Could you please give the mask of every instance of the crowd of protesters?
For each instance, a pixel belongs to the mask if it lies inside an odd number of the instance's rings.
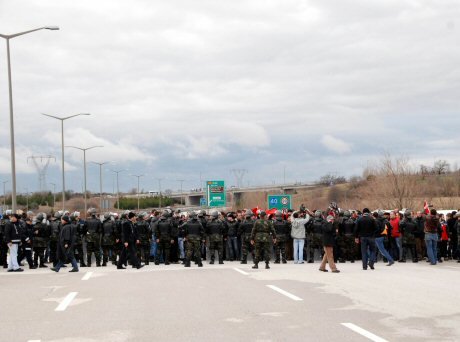
[[[208,214],[205,210],[183,212],[179,209],[136,213],[127,211],[122,214],[108,213],[100,215],[92,207],[88,212],[88,218],[83,220],[79,212],[60,211],[53,214],[27,212],[19,215],[7,211],[0,221],[0,263],[11,272],[22,272],[25,261],[31,269],[50,267],[55,273],[70,263],[72,267],[71,272],[77,272],[80,267],[90,267],[94,260],[97,267],[105,267],[111,263],[123,270],[129,265],[138,269],[152,262],[156,265],[162,264],[181,263],[190,268],[191,260],[201,267],[203,259],[213,265],[217,255],[218,263],[222,265],[226,261],[238,261],[246,265],[251,254],[255,269],[259,260],[265,260],[267,269],[271,257],[277,263],[286,263],[290,260],[297,264],[321,262],[318,270],[327,272],[326,263],[334,274],[339,272],[336,264],[361,260],[363,270],[374,269],[375,263],[381,260],[391,267],[396,261],[403,263],[409,260],[413,262],[426,261],[432,265],[449,260],[460,260],[459,240],[460,214],[454,211],[444,216],[432,209],[428,212],[406,210],[402,212],[377,210],[372,212],[366,208],[362,210],[340,210],[334,202],[325,210],[309,210],[302,205],[298,211],[288,211],[247,209],[230,212],[212,211]]]

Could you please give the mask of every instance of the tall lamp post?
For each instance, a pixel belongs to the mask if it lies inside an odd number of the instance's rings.
[[[109,163],[110,162],[94,162],[94,161],[90,163],[92,163],[98,165],[99,165],[100,177],[100,209],[102,214],[103,199],[102,196],[103,179],[102,181],[102,166]]]
[[[117,207],[118,211],[120,210],[119,197],[119,173],[125,171],[127,171],[122,169],[123,170],[110,170],[115,173],[116,173],[116,177],[117,191]]]
[[[77,149],[83,151],[83,159],[84,177],[84,211],[86,216],[87,208],[87,185],[86,158],[86,151],[94,148],[103,147],[102,145],[95,145],[97,146],[86,147],[88,148],[83,148],[75,146],[67,146],[65,147]]]
[[[6,207],[6,186],[5,188],[6,183],[10,182],[7,180],[8,181],[3,181],[3,206],[4,208],[3,207],[4,211]]]
[[[131,176],[137,177],[138,181],[137,184],[137,195],[138,209],[138,213],[140,209],[139,191],[140,187],[140,177],[142,177],[145,175],[133,175]]]
[[[41,114],[61,121],[61,157],[62,179],[62,209],[65,210],[65,179],[64,158],[64,121],[71,118],[83,115],[91,115],[88,113],[81,113],[61,118],[62,117],[59,117],[43,113]]]
[[[26,31],[8,35],[0,34],[0,37],[6,39],[7,51],[7,64],[8,74],[9,96],[10,125],[10,138],[11,160],[11,166],[12,188],[12,211],[15,212],[17,207],[16,194],[16,176],[15,153],[14,124],[13,106],[12,87],[11,65],[10,54],[10,47],[9,43],[10,39],[40,30],[44,29],[51,30],[59,30],[59,27],[55,26],[47,26],[39,28]]]

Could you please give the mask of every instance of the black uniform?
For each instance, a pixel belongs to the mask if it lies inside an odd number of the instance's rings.
[[[102,226],[101,221],[94,216],[93,216],[86,221],[87,229],[86,239],[87,245],[87,264],[89,268],[91,266],[92,254],[95,253],[96,262],[97,266],[101,266],[101,255],[100,250],[101,246],[101,242]]]
[[[149,264],[150,250],[151,237],[152,233],[148,222],[142,219],[138,219],[135,225],[137,232],[139,243],[137,246],[137,255],[138,259],[143,261],[147,265]]]
[[[153,226],[154,228],[154,233],[157,243],[157,247],[155,259],[155,264],[158,265],[160,264],[161,255],[163,254],[165,265],[169,265],[170,255],[171,242],[173,241],[173,224],[170,218],[166,216],[161,216],[160,219],[155,222]]]
[[[102,266],[106,266],[110,255],[112,259],[112,262],[116,261],[116,255],[114,251],[115,239],[115,223],[109,218],[104,221],[102,225],[102,232],[101,243],[103,254],[103,261]]]
[[[402,262],[406,261],[407,252],[410,251],[412,258],[413,263],[418,261],[416,250],[416,241],[415,236],[417,233],[417,223],[413,219],[409,217],[405,217],[400,223],[399,227],[402,234],[403,248],[403,253]]]
[[[48,246],[49,239],[51,234],[51,230],[49,225],[41,221],[35,223],[34,228],[34,244],[33,248],[34,252],[34,265],[41,267],[39,268],[47,267],[45,264],[45,252]],[[40,258],[40,263],[37,262]]]
[[[275,263],[280,263],[280,256],[281,254],[281,259],[283,263],[287,263],[286,256],[286,245],[290,235],[291,227],[290,223],[287,221],[282,219],[282,217],[278,217],[273,221],[273,225],[275,229],[276,234],[275,255]]]
[[[118,264],[118,268],[122,268],[122,264],[126,264],[127,253],[129,253],[131,265],[136,268],[140,268],[141,265],[136,255],[136,251],[135,246],[138,240],[138,237],[133,222],[129,220],[125,220],[122,225],[122,238],[123,244],[127,244],[127,246],[123,245],[123,247]]]

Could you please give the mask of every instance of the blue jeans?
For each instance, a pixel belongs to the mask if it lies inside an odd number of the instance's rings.
[[[151,256],[155,257],[156,255],[157,248],[157,244],[156,240],[155,235],[152,235],[151,245],[150,252],[150,256]]]
[[[360,239],[361,243],[361,247],[362,261],[363,269],[367,269],[368,264],[373,267],[375,260],[374,261],[375,256],[375,238],[367,237],[361,237]],[[369,255],[368,253],[369,250]]]
[[[437,247],[438,235],[435,233],[425,233],[425,241],[427,250],[427,254],[428,258],[432,265],[437,263]]]
[[[230,260],[239,260],[238,241],[237,237],[231,237],[229,236],[227,240],[227,243],[229,252],[229,256],[228,256]]]
[[[303,239],[295,239],[293,240],[293,244],[294,252],[293,250],[294,258],[294,263],[303,263],[303,252],[305,240]]]
[[[72,265],[73,269],[77,269],[78,271],[78,267],[75,257],[72,257],[70,261]],[[64,264],[65,263],[61,261],[60,259],[58,263],[57,263],[55,267],[58,272],[60,269]]]
[[[178,244],[180,255],[180,259],[185,259],[184,241],[184,238],[182,237],[178,237]]]
[[[394,262],[394,260],[393,259],[385,248],[384,245],[384,237],[380,237],[375,239],[375,243],[378,249],[383,256],[384,257],[390,262]]]

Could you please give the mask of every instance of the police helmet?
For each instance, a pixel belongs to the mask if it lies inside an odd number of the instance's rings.
[[[110,212],[106,212],[105,214],[104,212],[104,220],[106,220],[110,219],[111,215],[111,213]]]
[[[197,215],[200,217],[204,217],[206,215],[206,211],[204,210],[200,210],[199,214]]]
[[[381,218],[383,217],[385,213],[384,212],[383,210],[378,210],[378,217]]]
[[[87,212],[88,214],[92,216],[95,215],[96,215],[96,209],[94,208],[89,208]]]
[[[43,221],[46,216],[44,213],[38,213],[36,217],[36,221]]]
[[[247,211],[246,209],[245,216],[248,217],[252,217],[253,216],[253,212],[252,211],[248,209]]]
[[[211,217],[215,219],[219,217],[219,215],[218,211],[214,211],[212,212],[211,213]]]
[[[277,218],[281,218],[282,216],[282,212],[279,210],[278,209],[275,213],[275,217]]]
[[[142,212],[138,214],[138,218],[141,219],[145,219],[147,217],[147,213],[146,212]]]
[[[322,213],[321,210],[316,210],[315,213],[315,217],[318,218],[322,217]]]
[[[63,215],[63,211],[58,211],[54,213],[54,217],[57,219],[60,219]]]
[[[262,209],[259,213],[260,218],[261,217],[265,217],[266,216],[266,212],[263,210]]]
[[[191,219],[196,219],[197,215],[196,212],[192,211],[189,213],[190,220]]]
[[[352,216],[351,215],[350,211],[346,210],[345,210],[343,215],[345,215],[343,216],[348,218]]]
[[[411,218],[411,211],[410,210],[406,210],[404,214],[405,217],[407,218]]]

